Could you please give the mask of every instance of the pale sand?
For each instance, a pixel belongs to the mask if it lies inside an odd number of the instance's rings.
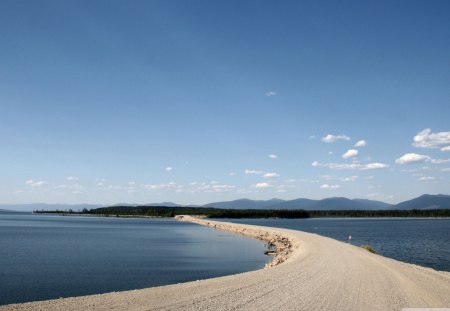
[[[273,263],[284,261],[280,264],[261,270],[223,277],[180,284],[130,291],[21,304],[0,307],[0,310],[185,310],[400,310],[404,307],[450,307],[450,273],[435,270],[405,263],[373,254],[361,248],[314,234],[284,229],[216,222],[205,219],[195,219],[186,216],[183,220],[221,228],[268,240],[275,239],[282,248],[281,253]]]

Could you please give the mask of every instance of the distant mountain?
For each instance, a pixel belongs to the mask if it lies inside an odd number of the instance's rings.
[[[262,200],[256,200],[242,199],[238,200],[212,203],[202,206],[205,207],[211,207],[229,209],[294,209],[317,210],[372,210],[389,209],[391,205],[383,202],[371,200],[357,199],[352,200],[345,198],[329,198],[321,200],[315,200],[303,198],[286,201],[280,199]]]
[[[306,209],[311,210],[370,210],[387,209],[392,206],[384,202],[369,200],[361,199],[357,199],[351,200],[347,198],[339,197],[329,198],[318,201],[311,205]]]
[[[51,211],[58,210],[67,210],[71,209],[74,211],[85,209],[83,208],[90,209],[101,207],[103,205],[83,204],[54,204],[36,203],[31,204],[1,204],[0,209],[4,209],[12,211],[22,211],[31,212],[35,210],[47,210]]]
[[[272,206],[285,201],[283,200],[275,198],[270,200],[259,200],[241,199],[237,200],[220,202],[210,203],[202,206],[205,207],[210,207],[226,209],[268,209]]]
[[[357,202],[362,205],[366,206],[369,210],[384,210],[391,209],[393,205],[381,201],[364,199],[354,199],[351,201]]]
[[[393,205],[393,209],[407,210],[414,209],[450,209],[450,195],[441,195],[443,194],[436,195],[432,195],[426,194],[411,200],[405,201],[394,206]]]

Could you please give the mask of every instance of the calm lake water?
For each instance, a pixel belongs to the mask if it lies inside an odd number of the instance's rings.
[[[215,277],[253,270],[262,268],[271,258],[264,255],[265,245],[260,241],[194,224],[167,219],[140,219],[52,216],[2,212],[0,216],[0,305],[5,304],[143,288]]]
[[[402,261],[433,268],[437,270],[450,271],[450,219],[427,219],[365,218],[327,219],[313,218],[311,219],[253,219],[225,220],[233,222],[292,229],[315,233],[342,241],[349,242],[348,236],[352,235],[351,244],[359,246],[367,244],[373,247],[378,254]]]

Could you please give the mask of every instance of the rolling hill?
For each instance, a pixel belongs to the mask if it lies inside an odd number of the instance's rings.
[[[405,201],[394,206],[395,209],[403,210],[414,209],[450,209],[450,195],[441,195],[443,194],[435,195],[430,195],[426,194],[411,200]]]

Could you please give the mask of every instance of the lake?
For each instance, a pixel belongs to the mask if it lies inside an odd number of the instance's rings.
[[[359,246],[367,244],[373,247],[378,254],[402,261],[432,268],[439,270],[450,271],[450,219],[422,219],[400,218],[343,218],[339,219],[333,218],[312,218],[308,219],[243,219],[223,220],[233,222],[292,229],[315,233]],[[348,240],[350,235],[352,239]]]
[[[10,213],[0,212],[0,305],[5,304],[136,289],[228,275],[262,268],[272,258],[264,255],[265,245],[261,241],[190,223],[177,221],[170,219],[140,219],[38,215],[23,213]]]

